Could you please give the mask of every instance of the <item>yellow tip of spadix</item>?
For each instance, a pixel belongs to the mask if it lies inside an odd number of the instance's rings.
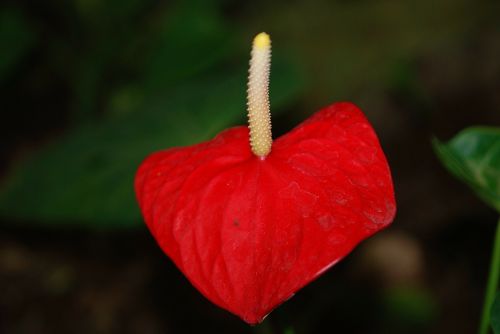
[[[271,42],[268,34],[264,32],[263,32],[261,33],[260,33],[254,38],[253,43],[254,47],[259,48],[264,48],[269,47]]]

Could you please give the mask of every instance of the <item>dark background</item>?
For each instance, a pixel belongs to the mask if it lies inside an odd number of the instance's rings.
[[[447,173],[434,155],[430,141],[433,136],[446,140],[468,125],[500,125],[500,2],[491,0],[377,1],[273,1],[238,2],[224,1],[84,0],[6,1],[0,5],[0,82],[1,86],[0,205],[0,333],[292,333],[360,333],[473,333],[477,327],[483,299],[496,216],[463,185]],[[141,160],[153,150],[195,143],[210,138],[224,128],[245,122],[245,86],[250,44],[254,35],[263,30],[271,34],[273,46],[271,97],[274,135],[279,136],[325,105],[341,100],[352,100],[364,110],[377,132],[392,169],[399,211],[392,226],[359,246],[352,254],[271,314],[261,326],[253,328],[202,298],[159,249],[141,220],[132,190],[133,175]]]

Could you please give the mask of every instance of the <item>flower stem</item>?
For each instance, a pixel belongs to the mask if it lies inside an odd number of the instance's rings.
[[[499,219],[496,230],[492,254],[489,274],[487,286],[483,308],[479,330],[478,334],[487,334],[489,330],[490,326],[490,312],[493,301],[498,287],[500,276],[500,219]]]

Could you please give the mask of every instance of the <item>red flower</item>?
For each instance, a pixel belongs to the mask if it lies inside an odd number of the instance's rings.
[[[272,150],[263,156],[256,155],[249,145],[249,131],[247,127],[237,127],[224,131],[210,141],[184,148],[175,148],[155,153],[148,157],[139,168],[135,182],[137,197],[147,225],[163,250],[198,290],[214,303],[239,316],[248,323],[258,323],[272,310],[344,257],[361,241],[390,224],[394,217],[396,208],[390,171],[376,135],[361,111],[351,103],[343,102],[326,107],[272,144]]]

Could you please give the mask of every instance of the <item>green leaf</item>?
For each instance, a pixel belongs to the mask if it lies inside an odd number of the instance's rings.
[[[457,135],[447,143],[443,143],[436,139],[433,140],[433,145],[436,153],[441,161],[450,172],[458,178],[470,186],[482,200],[500,212],[500,128],[488,127],[472,127],[464,130]]]
[[[500,334],[500,291],[498,291],[496,295],[496,297],[491,309],[491,325],[493,329],[494,334]]]
[[[226,127],[238,123],[245,124],[245,98],[246,68],[228,74],[211,75],[177,88],[168,95],[155,98],[140,106],[140,111],[116,115],[98,123],[87,124],[74,130],[33,157],[19,164],[8,179],[0,196],[0,217],[19,222],[78,225],[92,227],[117,227],[134,226],[141,220],[133,189],[133,178],[140,163],[149,153],[170,147],[187,145],[211,138],[218,132]],[[284,62],[278,60],[273,68],[273,79],[275,83],[271,88],[273,110],[296,96],[302,81],[294,74],[298,72]]]

